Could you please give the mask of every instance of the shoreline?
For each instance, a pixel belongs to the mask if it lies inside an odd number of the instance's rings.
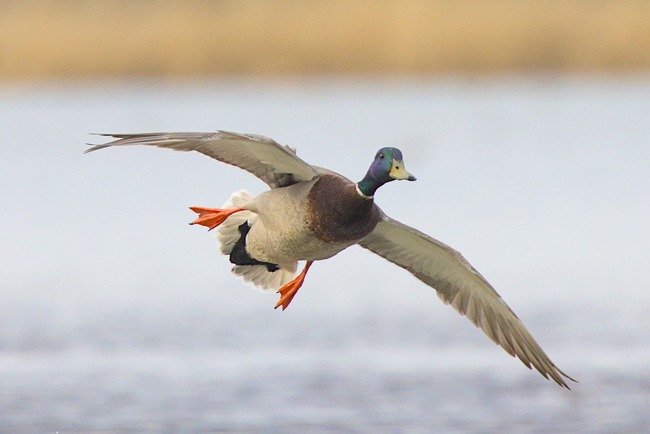
[[[642,73],[650,68],[650,2],[572,0],[542,3],[531,0],[454,1],[392,0],[381,1],[359,0],[353,3],[341,0],[305,2],[295,0],[189,1],[128,2],[123,0],[90,0],[85,2],[38,0],[4,3],[0,0],[0,81],[128,77],[207,78],[215,76],[270,77],[326,75],[378,76],[391,75],[435,76],[546,73]]]

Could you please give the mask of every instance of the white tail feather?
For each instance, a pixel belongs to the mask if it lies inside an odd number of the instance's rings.
[[[240,237],[239,226],[248,221],[249,225],[253,225],[256,216],[252,211],[244,210],[231,215],[220,225],[215,230],[217,239],[221,245],[220,252],[225,255],[229,255]],[[240,190],[233,193],[221,208],[227,209],[241,207],[253,200],[254,196],[246,190]]]
[[[235,265],[232,270],[233,273],[242,277],[247,282],[251,283],[262,290],[275,292],[282,286],[290,281],[294,276],[297,266],[297,262],[293,268],[288,267],[280,268],[273,272],[269,272],[265,265]]]
[[[297,267],[297,263],[277,265],[281,268],[271,273],[265,265],[236,265],[232,268],[232,272],[241,277],[246,281],[263,290],[276,292],[281,286],[287,283],[294,277]],[[243,223],[247,222],[252,228],[258,215],[250,211],[244,210],[231,215],[220,225],[215,229],[216,237],[220,244],[220,252],[225,255],[230,255],[234,246],[241,236],[239,228]],[[233,193],[223,206],[224,209],[242,207],[253,200],[254,196],[249,192],[245,190],[240,190]]]

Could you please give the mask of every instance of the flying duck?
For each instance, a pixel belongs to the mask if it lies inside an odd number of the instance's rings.
[[[488,337],[512,356],[517,356],[530,370],[533,366],[545,377],[568,389],[565,379],[575,381],[552,362],[515,314],[482,275],[468,263],[460,253],[441,242],[388,216],[375,204],[374,195],[379,187],[394,180],[417,180],[405,168],[402,153],[398,148],[387,147],[379,150],[362,180],[356,183],[332,171],[310,165],[298,157],[294,149],[261,135],[217,131],[208,133],[99,134],[116,139],[108,143],[93,145],[86,153],[114,146],[147,145],[179,151],[195,151],[250,172],[268,185],[271,189],[255,196],[244,190],[234,192],[222,208],[190,207],[198,216],[192,223],[215,229],[222,253],[234,264],[233,272],[259,288],[280,293],[280,298],[275,307],[287,308],[302,285],[312,262],[329,258],[352,245],[358,244],[406,270],[437,291],[439,298],[482,329]],[[306,261],[303,270],[296,276],[298,261]]]

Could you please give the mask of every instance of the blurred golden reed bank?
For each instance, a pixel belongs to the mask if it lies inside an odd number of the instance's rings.
[[[501,73],[537,71],[600,72],[639,72],[650,68],[650,1],[644,0],[356,0],[223,0],[219,1],[127,0],[0,0],[0,80],[100,78],[130,76],[183,77],[188,76],[245,75],[356,74],[372,75],[405,74]]]

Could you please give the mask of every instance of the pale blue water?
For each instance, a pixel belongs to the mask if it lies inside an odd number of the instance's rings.
[[[479,81],[306,80],[301,82],[93,83],[0,88],[0,228],[0,432],[390,432],[646,432],[650,430],[650,250],[650,78],[537,77]],[[217,129],[261,133],[293,146],[308,161],[360,179],[378,147],[399,145],[418,182],[389,184],[376,197],[385,212],[457,248],[489,279],[560,368],[581,381],[568,393],[508,356],[409,274],[356,247],[313,267],[306,282],[287,312],[273,311],[276,296],[261,294],[230,275],[227,259],[218,255],[211,235],[186,223],[192,219],[189,205],[218,206],[237,188],[261,192],[265,186],[250,175],[200,156],[145,149],[113,149],[82,156],[88,132],[205,131]]]

